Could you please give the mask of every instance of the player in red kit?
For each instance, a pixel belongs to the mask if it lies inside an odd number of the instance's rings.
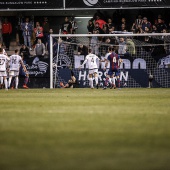
[[[112,85],[111,86],[111,90],[113,87],[116,88],[115,80],[117,80],[118,84],[118,88],[120,88],[120,72],[119,67],[120,69],[120,65],[122,62],[122,60],[119,55],[115,53],[115,49],[113,47],[112,52],[108,57],[105,65],[105,67],[106,69],[108,64],[110,61],[110,67],[108,73],[109,78],[111,78]],[[103,88],[106,89],[106,87]]]

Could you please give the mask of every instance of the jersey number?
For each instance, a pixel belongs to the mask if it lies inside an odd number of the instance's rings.
[[[16,63],[16,58],[13,58],[12,60],[12,64],[16,64],[17,62]]]
[[[113,63],[116,63],[116,57],[113,57]]]
[[[0,59],[0,65],[4,65],[5,61],[5,59]]]
[[[92,58],[91,61],[92,62],[94,63],[94,58]]]

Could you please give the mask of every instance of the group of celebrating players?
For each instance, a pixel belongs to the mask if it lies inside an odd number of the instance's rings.
[[[111,90],[113,87],[116,88],[116,81],[117,79],[118,88],[120,88],[120,72],[119,67],[120,69],[120,64],[121,64],[123,60],[120,57],[115,51],[115,48],[113,47],[108,47],[108,53],[105,55],[104,60],[99,59],[99,57],[94,54],[92,54],[91,49],[89,49],[89,53],[86,57],[83,63],[80,67],[81,68],[86,63],[88,63],[89,73],[89,84],[92,90],[94,88],[93,83],[93,74],[95,81],[97,90],[99,88],[98,77],[98,73],[97,60],[101,62],[105,62],[105,66],[104,69],[106,72],[106,77],[104,87],[103,89],[105,89],[110,85]],[[110,63],[110,67],[109,65]]]
[[[26,68],[24,64],[23,58],[19,55],[19,51],[20,50],[16,49],[14,54],[9,57],[8,56],[4,49],[1,46],[0,49],[0,79],[1,83],[0,88],[2,88],[4,84],[5,88],[5,90],[12,88],[18,89],[19,79],[19,74],[25,77],[24,81],[23,88],[27,89],[28,88],[27,85],[29,77],[29,75]],[[13,76],[14,78],[13,83],[12,80]]]
[[[118,87],[120,90],[120,64],[121,64],[123,60],[120,57],[115,51],[115,48],[111,46],[109,48],[108,46],[108,51],[104,58],[104,59],[101,60],[97,55],[93,54],[91,49],[89,49],[89,53],[86,57],[84,61],[80,66],[79,68],[82,68],[87,62],[88,66],[88,71],[89,75],[88,81],[89,79],[89,85],[92,90],[94,87],[93,83],[93,79],[94,77],[96,87],[97,89],[99,88],[98,77],[98,68],[97,61],[101,62],[105,62],[105,66],[104,69],[106,72],[106,77],[103,90],[104,89],[107,89],[108,86],[110,86],[110,89]],[[72,71],[72,75],[71,78],[65,86],[61,81],[60,83],[60,87],[69,88],[74,86],[77,82],[75,77]],[[115,85],[117,84],[117,86]],[[116,82],[117,80],[117,83]]]

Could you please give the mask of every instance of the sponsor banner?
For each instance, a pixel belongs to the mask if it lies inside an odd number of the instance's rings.
[[[121,70],[120,73],[121,88],[124,87],[139,87],[137,88],[144,87],[148,87],[148,76],[146,70],[141,70],[139,69],[135,70],[132,69],[128,70]],[[77,69],[73,69],[73,71],[77,80],[78,85],[77,87],[81,88],[85,88],[89,87],[89,80],[88,69],[82,69],[84,70]],[[70,78],[70,70],[68,69],[59,69],[59,77],[61,81],[65,84],[67,83]],[[99,85],[102,89],[103,88],[105,84],[106,75],[106,71],[102,70],[104,69],[99,69],[98,71],[98,75]],[[93,77],[94,85],[95,88],[95,81]]]
[[[170,68],[170,55],[169,55],[165,57],[164,57],[160,59],[159,58],[158,64],[159,68]]]
[[[32,57],[34,58],[29,58],[31,59],[27,60],[25,65],[30,76],[31,77],[49,77],[50,73],[50,71],[49,60],[41,59],[38,57]]]
[[[170,5],[170,1],[168,0],[66,0],[66,8],[111,8],[128,7],[158,7]]]
[[[46,9],[63,8],[63,0],[19,0],[21,1],[13,0],[3,0],[1,1],[0,2],[0,9],[44,9],[42,8]]]
[[[140,58],[138,58],[131,60],[127,59],[123,59],[123,63],[121,64],[120,71],[120,75],[121,87],[128,87],[133,88],[138,87],[136,88],[144,87],[148,87],[149,83],[150,72],[147,68],[147,63],[144,59]],[[169,56],[168,56],[164,58],[163,58],[158,62],[161,64],[157,65],[160,67],[155,68],[152,73],[153,77],[154,77],[152,83],[153,83],[153,87],[170,87],[170,81],[169,77],[170,75],[170,71],[169,67],[170,63]],[[75,55],[74,58],[74,67],[73,71],[77,80],[78,84],[78,87],[82,88],[89,87],[88,69],[88,65],[87,64],[81,69],[79,69],[79,67],[82,63],[83,62],[85,57],[82,55]],[[67,68],[68,60],[59,60],[58,64],[58,68],[59,72],[58,77],[57,87],[60,87],[58,83],[62,82],[65,84],[67,83],[71,76],[71,71]],[[99,62],[98,65],[99,69],[98,71],[99,83],[100,87],[103,87],[105,82],[106,76],[106,71],[104,71],[105,62],[104,64],[104,62],[99,65]],[[95,82],[94,80],[94,84],[95,86]],[[161,76],[164,75],[164,77]]]
[[[50,58],[46,59],[35,57],[31,58],[30,58],[25,61],[24,62],[26,67],[29,74],[29,78],[28,87],[31,88],[44,88],[42,87],[49,88],[50,86],[50,67],[49,63],[50,63],[49,59]],[[24,80],[25,77],[24,77],[22,72],[21,72],[19,84],[19,88],[23,88],[22,87]]]

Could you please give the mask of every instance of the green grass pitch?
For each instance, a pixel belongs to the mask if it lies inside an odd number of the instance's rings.
[[[166,88],[155,88],[151,89],[143,88],[128,88],[111,90],[93,89],[50,89],[8,90],[10,91],[0,90],[0,170],[170,170],[170,89]]]

